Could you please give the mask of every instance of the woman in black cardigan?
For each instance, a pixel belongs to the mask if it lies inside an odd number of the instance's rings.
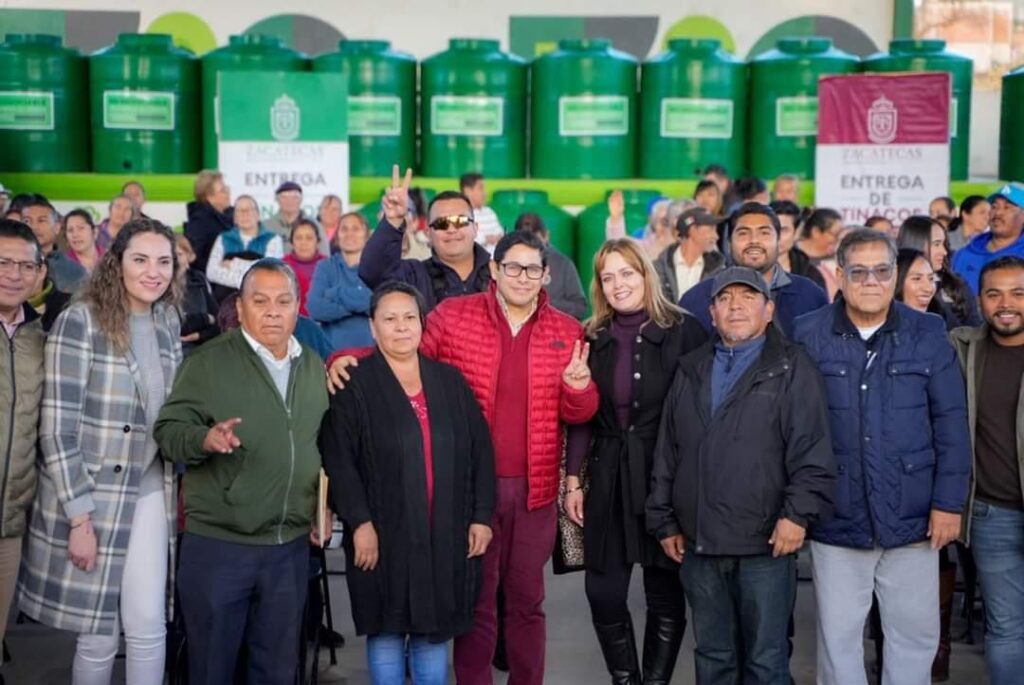
[[[585,325],[591,342],[590,366],[601,397],[598,412],[588,425],[570,427],[567,457],[566,510],[570,518],[583,527],[585,586],[597,637],[613,682],[628,685],[642,682],[627,599],[629,581],[634,564],[642,565],[647,611],[643,648],[642,683],[668,685],[685,629],[685,605],[676,562],[672,561],[645,527],[644,506],[648,492],[654,448],[664,399],[671,385],[680,357],[702,345],[707,337],[699,322],[665,299],[652,263],[636,240],[626,238],[607,241],[595,257],[591,296],[594,313]],[[584,498],[580,477],[584,461],[589,488]]]
[[[481,573],[481,559],[490,541],[495,482],[492,447],[487,426],[477,402],[461,374],[451,366],[426,359],[418,354],[424,311],[423,297],[409,284],[391,282],[380,286],[372,296],[369,311],[377,351],[350,370],[351,380],[333,398],[321,430],[321,448],[330,483],[330,501],[349,531],[344,544],[348,562],[347,579],[357,634],[367,635],[367,653],[372,683],[382,685],[405,683],[407,651],[414,683],[445,683],[447,676],[447,641],[471,629]]]

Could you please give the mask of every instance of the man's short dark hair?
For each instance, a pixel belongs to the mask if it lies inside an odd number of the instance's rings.
[[[716,192],[719,191],[718,185],[712,180],[708,179],[703,179],[697,182],[693,195],[695,199],[697,195],[705,190],[713,188]]]
[[[767,186],[762,179],[755,177],[743,177],[736,180],[734,184],[734,188],[741,201],[750,201],[760,194],[767,193]]]
[[[728,179],[729,178],[729,174],[727,170],[722,164],[712,163],[704,167],[701,176],[713,175]]]
[[[810,237],[814,230],[823,233],[827,232],[832,225],[837,221],[841,221],[842,217],[836,210],[829,208],[817,208],[808,217],[804,223],[803,228],[803,237]]]
[[[400,293],[405,294],[413,298],[417,306],[421,325],[425,325],[427,309],[425,299],[421,292],[414,286],[407,282],[395,280],[390,280],[381,284],[372,292],[368,312],[369,318],[373,319],[377,310],[381,300],[386,296],[395,293]]]
[[[886,222],[893,223],[888,219],[881,215],[873,215],[866,220],[864,225],[869,228],[874,228],[882,222]]]
[[[772,225],[775,229],[777,236],[781,234],[781,224],[776,213],[767,205],[755,202],[746,202],[733,212],[729,219],[729,232],[730,238],[739,218],[748,215],[763,215],[768,217]]]
[[[269,272],[282,274],[286,276],[290,282],[294,295],[298,298],[300,294],[300,288],[297,277],[294,271],[287,263],[280,259],[269,257],[265,257],[253,263],[245,273],[242,278],[238,291],[241,297],[244,292],[248,281],[256,272]]]
[[[473,208],[472,203],[469,199],[463,192],[449,190],[447,191],[443,191],[435,196],[430,202],[427,208],[427,213],[428,217],[434,205],[439,202],[449,200],[460,200],[464,202],[469,210],[469,216],[473,218]]]
[[[769,207],[779,216],[791,216],[794,220],[794,226],[799,228],[802,211],[799,205],[794,202],[786,200],[777,200],[770,203]]]
[[[33,246],[36,252],[36,263],[42,263],[42,250],[37,238],[29,226],[22,222],[11,219],[0,219],[0,238],[12,238],[19,239]]]
[[[514,246],[521,245],[537,250],[540,254],[543,267],[547,265],[547,255],[545,245],[538,236],[530,232],[519,230],[505,235],[498,243],[493,254],[493,260],[500,265],[508,251]]]
[[[537,235],[543,238],[548,236],[549,232],[542,218],[537,213],[527,212],[519,215],[515,222],[513,231],[526,231]]]
[[[979,274],[979,292],[983,290],[986,276],[991,272],[999,270],[1024,270],[1024,258],[1016,256],[1003,256],[989,262],[984,265]]]
[[[57,213],[55,208],[49,200],[43,195],[35,193],[28,194],[22,199],[19,195],[20,203],[17,209],[22,210],[33,207],[44,207],[50,210],[50,211],[56,219]],[[12,209],[14,204],[12,201]]]
[[[481,173],[475,172],[469,172],[462,175],[459,180],[459,185],[460,191],[464,192],[467,188],[471,188],[484,179],[484,177]]]
[[[851,230],[840,242],[836,252],[836,260],[839,267],[843,268],[847,266],[849,254],[854,248],[869,244],[882,243],[887,247],[891,263],[895,264],[898,253],[898,249],[894,240],[886,234],[870,228],[863,227]]]

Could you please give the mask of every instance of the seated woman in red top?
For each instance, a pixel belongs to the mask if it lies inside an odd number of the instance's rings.
[[[367,653],[372,682],[382,685],[405,683],[407,652],[414,683],[438,683],[447,681],[447,641],[472,629],[481,573],[481,558],[490,543],[495,487],[493,452],[487,424],[469,386],[455,368],[419,355],[425,309],[422,296],[412,285],[392,281],[377,288],[369,304],[370,325],[377,349],[350,372],[349,383],[333,397],[321,431],[321,451],[330,482],[331,508],[340,515],[349,534],[344,543],[349,568],[347,579],[357,633],[367,636]]]
[[[319,251],[320,235],[316,223],[307,219],[299,221],[292,230],[290,236],[291,252],[284,256],[283,260],[292,268],[298,279],[300,290],[300,315],[309,316],[307,308],[307,298],[317,264],[327,257]]]

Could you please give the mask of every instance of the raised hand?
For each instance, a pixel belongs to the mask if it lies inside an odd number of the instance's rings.
[[[206,452],[227,454],[233,452],[233,449],[240,446],[241,442],[234,432],[234,428],[243,421],[241,418],[235,417],[216,424],[210,428],[203,442],[202,448]]]
[[[562,378],[564,383],[573,389],[580,390],[586,389],[591,380],[591,372],[588,364],[589,350],[590,348],[589,343],[582,343],[578,340],[574,345],[571,358],[569,363],[563,372]]]
[[[624,216],[625,204],[623,193],[619,190],[615,190],[608,196],[607,204],[610,218],[613,220],[620,220]]]
[[[396,229],[400,229],[404,223],[408,210],[409,189],[412,178],[412,169],[408,168],[403,179],[401,178],[399,165],[395,164],[392,170],[392,183],[385,193],[381,203],[383,214],[388,223]]]

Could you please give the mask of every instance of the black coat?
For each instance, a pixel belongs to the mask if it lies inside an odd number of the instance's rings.
[[[711,413],[711,380],[715,341],[710,341],[683,359],[665,403],[664,416],[655,451],[651,490],[646,509],[648,529],[660,539],[681,533],[698,553],[708,555],[753,555],[770,553],[769,539],[779,518],[784,517],[804,527],[831,515],[836,481],[836,465],[831,446],[824,382],[812,358],[769,325],[766,342],[759,359],[738,380],[713,417]]]
[[[231,207],[224,213],[218,211],[207,202],[198,202],[194,201],[187,204],[187,220],[184,225],[184,233],[197,256],[191,267],[205,274],[209,256],[215,241],[221,232],[233,227],[233,211]]]
[[[349,385],[333,397],[321,431],[321,450],[330,482],[330,501],[350,532],[371,520],[379,538],[379,563],[373,571],[365,572],[355,567],[351,533],[345,537],[348,585],[357,634],[410,633],[426,635],[438,643],[469,631],[473,627],[474,608],[480,586],[481,558],[466,559],[470,523],[491,524],[495,494],[493,452],[487,425],[470,389],[456,368],[420,357],[420,370],[429,413],[434,477],[433,514],[429,516],[424,463],[422,432],[404,390],[379,351],[352,368]]]
[[[675,564],[663,553],[658,542],[645,531],[644,506],[648,492],[655,444],[663,406],[681,357],[700,346],[708,337],[694,317],[686,316],[682,322],[669,328],[662,328],[650,323],[642,327],[634,356],[633,404],[627,428],[621,428],[615,412],[613,383],[617,344],[607,328],[600,330],[591,345],[589,364],[601,397],[598,411],[592,420],[593,440],[587,459],[589,489],[585,500],[584,555],[586,568],[602,572],[608,559],[605,531],[612,525],[623,525],[625,537],[627,562],[675,568]],[[617,511],[624,519],[618,522],[612,520]]]
[[[821,288],[827,291],[827,287],[823,276],[819,268],[812,263],[808,255],[795,246],[789,252],[791,269],[790,273],[808,278]]]
[[[185,336],[195,333],[199,333],[199,338],[196,342],[183,343],[183,353],[187,355],[200,345],[218,335],[220,331],[216,321],[219,306],[213,295],[210,284],[203,273],[194,269],[188,269],[185,274],[184,292],[181,304],[181,336]]]

